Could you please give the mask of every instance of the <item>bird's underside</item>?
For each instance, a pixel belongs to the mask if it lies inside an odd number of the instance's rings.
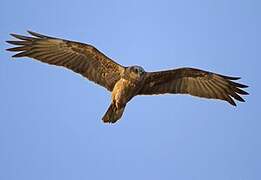
[[[194,68],[182,68],[170,70],[154,72],[145,72],[143,68],[139,66],[135,66],[125,67],[117,63],[105,55],[93,46],[88,44],[51,37],[28,31],[31,36],[23,36],[15,34],[10,34],[18,40],[7,41],[8,43],[18,46],[6,50],[19,52],[12,57],[29,57],[52,65],[61,66],[69,69],[104,87],[108,90],[112,92],[112,102],[102,120],[107,123],[114,123],[121,118],[127,103],[136,95],[144,95],[173,94],[189,94],[194,96],[212,99],[217,99],[226,101],[236,107],[235,99],[244,103],[244,99],[239,95],[247,95],[248,93],[242,89],[248,87],[233,81],[240,79],[239,77],[234,77],[226,76]]]

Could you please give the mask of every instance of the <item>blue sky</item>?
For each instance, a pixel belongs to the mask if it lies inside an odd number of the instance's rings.
[[[260,79],[261,38],[260,34],[261,2],[257,0],[178,0],[145,1],[138,0],[128,1],[112,0],[108,1],[96,0],[52,1],[54,0],[37,1],[29,0],[17,1],[1,0],[0,5],[0,49],[0,80],[1,84],[0,99],[0,179],[5,180],[64,180],[87,179],[97,180],[144,179],[156,180],[160,179],[199,180],[261,180],[260,99],[261,86]],[[26,30],[31,30],[45,34],[92,44],[110,57],[125,65],[141,64],[148,71],[182,67],[194,67],[234,76],[242,76],[241,82],[249,85],[250,96],[246,97],[246,103],[241,103],[235,108],[225,102],[200,99],[189,96],[175,95],[136,97],[129,103],[121,120],[116,125],[106,125],[102,123],[101,118],[110,103],[110,93],[102,88],[67,70],[40,63],[27,58],[13,60],[10,53],[3,50],[9,47],[4,41],[10,39],[9,33],[25,34]]]

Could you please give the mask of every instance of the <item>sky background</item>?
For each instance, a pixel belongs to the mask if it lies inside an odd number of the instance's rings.
[[[1,0],[0,5],[0,100],[0,180],[77,180],[131,180],[135,179],[166,180],[172,179],[187,180],[261,180],[261,130],[260,96],[261,88],[260,78],[261,40],[261,0],[163,0],[159,1],[141,0],[126,1],[118,0],[76,0],[72,1],[56,0],[46,0],[42,1],[28,0],[19,1]],[[145,70],[150,71],[181,67],[195,67],[223,74],[243,77],[239,82],[249,85],[248,92],[252,95],[245,97],[247,103],[239,103],[236,109],[225,102],[201,99],[182,95],[148,96],[136,97],[129,103],[121,120],[113,125],[102,124],[101,119],[110,103],[110,93],[101,87],[68,70],[40,63],[27,58],[12,60],[12,54],[3,50],[10,47],[5,41],[12,39],[8,33],[26,34],[26,29],[58,37],[92,44],[107,55],[123,65],[137,64],[143,66]]]

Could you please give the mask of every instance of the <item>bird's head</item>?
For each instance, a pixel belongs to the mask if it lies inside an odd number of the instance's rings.
[[[126,70],[125,75],[129,77],[129,78],[136,79],[141,79],[145,73],[145,70],[140,66],[134,65],[136,66],[130,66],[126,68]]]

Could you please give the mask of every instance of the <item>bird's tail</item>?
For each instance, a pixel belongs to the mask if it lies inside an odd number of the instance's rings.
[[[124,111],[125,107],[125,106],[118,108],[116,106],[114,102],[112,102],[107,111],[103,117],[102,119],[104,123],[114,123],[121,118],[122,115]]]

